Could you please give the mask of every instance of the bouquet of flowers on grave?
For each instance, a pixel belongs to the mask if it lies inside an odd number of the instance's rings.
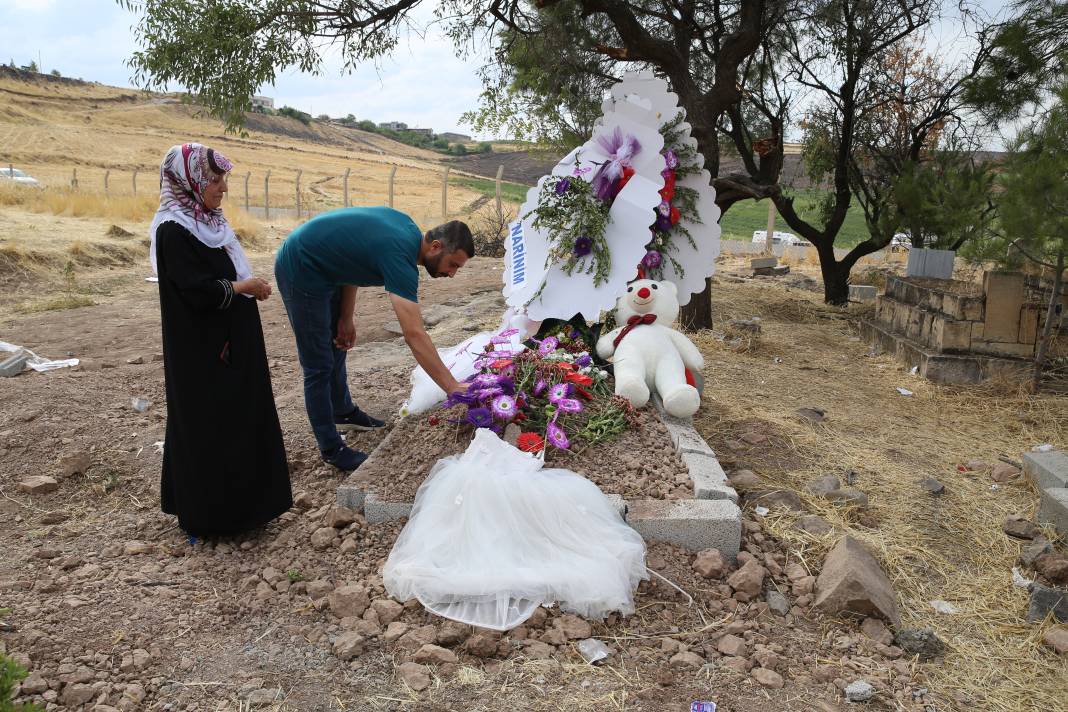
[[[552,176],[542,184],[532,226],[548,233],[550,247],[545,265],[558,264],[568,276],[577,271],[592,275],[594,285],[598,286],[607,279],[611,268],[611,250],[604,236],[610,221],[609,213],[615,198],[635,173],[630,160],[642,149],[638,140],[617,128],[610,137],[598,137],[597,145],[607,156],[594,173],[592,167],[580,168],[580,156],[575,157],[575,168],[570,176]],[[536,299],[541,293],[540,289],[529,301]],[[592,176],[588,181],[585,176],[592,172]]]
[[[684,218],[692,223],[701,223],[697,208],[698,192],[692,188],[677,185],[677,181],[701,171],[696,149],[681,140],[685,133],[680,129],[684,116],[680,113],[671,121],[661,126],[660,131],[664,138],[664,149],[662,153],[666,164],[662,174],[666,182],[660,192],[662,201],[655,212],[655,220],[650,228],[652,237],[646,247],[647,251],[640,264],[643,273],[648,279],[662,280],[665,260],[670,260],[677,273],[682,276],[685,270],[672,254],[677,250],[676,241],[685,238],[695,250],[696,244],[691,234],[679,221]]]
[[[589,348],[578,332],[564,324],[557,333],[535,341],[536,347],[516,352],[502,352],[490,344],[479,363],[480,372],[471,379],[465,392],[451,395],[443,407],[457,412],[448,422],[492,429],[500,435],[509,423],[516,423],[522,430],[516,445],[523,451],[535,453],[542,451],[547,443],[557,449],[582,449],[613,438],[634,425],[636,416],[628,401],[615,396],[608,372],[595,365]]]

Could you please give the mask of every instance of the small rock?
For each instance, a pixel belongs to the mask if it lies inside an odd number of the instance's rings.
[[[804,512],[804,507],[799,496],[792,490],[777,489],[775,490],[754,490],[746,494],[746,502],[756,506],[763,506],[771,509],[782,507],[795,512]]]
[[[806,485],[805,489],[811,494],[822,497],[833,491],[837,490],[841,488],[841,483],[838,477],[833,475],[827,475],[811,482]]]
[[[736,590],[751,596],[757,596],[762,589],[764,578],[767,572],[765,568],[761,566],[753,559],[747,562],[727,579],[727,584]]]
[[[784,680],[781,675],[774,671],[766,668],[753,668],[750,674],[761,686],[776,689],[781,689],[784,685]]]
[[[66,478],[79,474],[83,474],[91,467],[91,459],[90,454],[86,451],[79,451],[60,458],[57,465],[60,476]]]
[[[414,691],[419,692],[429,687],[431,683],[431,679],[425,666],[414,662],[407,662],[402,664],[398,668],[398,674],[403,682]]]
[[[856,680],[848,685],[845,689],[845,695],[847,700],[851,702],[865,702],[869,700],[874,696],[875,690],[871,684],[864,680]]]
[[[59,486],[57,480],[51,477],[42,475],[36,475],[25,478],[18,483],[18,489],[23,492],[33,495],[44,494],[57,490]]]
[[[149,543],[137,540],[132,540],[125,543],[123,551],[125,555],[138,555],[152,553],[155,549],[154,545]]]
[[[945,490],[944,484],[935,478],[929,476],[919,480],[920,487],[932,495],[942,495]]]
[[[1062,627],[1055,627],[1049,629],[1043,637],[1043,643],[1052,648],[1059,655],[1063,655],[1068,654],[1068,628]],[[25,689],[25,682],[23,686]]]
[[[466,639],[469,635],[471,631],[470,626],[455,621],[447,620],[437,634],[436,643],[443,646],[452,646],[458,644]]]
[[[388,624],[382,638],[387,642],[390,643],[397,641],[407,633],[409,629],[408,624],[400,621],[395,621]]]
[[[965,468],[969,471],[977,472],[991,469],[990,463],[982,460],[974,459],[969,461],[965,464]]]
[[[1037,557],[1034,563],[1035,570],[1053,584],[1068,584],[1068,555],[1060,553],[1048,553]]]
[[[766,600],[770,609],[781,616],[786,616],[790,611],[792,607],[787,598],[782,593],[773,590],[766,593]]]
[[[1036,536],[1030,544],[1025,545],[1018,559],[1019,563],[1028,567],[1033,567],[1038,558],[1053,551],[1051,543],[1043,536]]]
[[[416,651],[425,645],[433,644],[437,636],[437,628],[432,625],[425,625],[410,630],[397,640],[397,646],[403,650],[407,650],[412,652]]]
[[[306,583],[306,591],[308,596],[313,600],[318,600],[328,595],[334,590],[334,586],[329,580],[321,579],[317,579]]]
[[[1020,469],[1012,465],[1002,462],[998,462],[992,466],[991,476],[992,480],[999,483],[1002,483],[1018,479],[1022,473]]]
[[[865,508],[869,505],[869,497],[863,492],[854,488],[843,488],[828,492],[823,496],[828,500],[850,506]]]
[[[82,683],[75,683],[67,685],[64,689],[60,699],[64,705],[74,708],[87,703],[96,697],[96,691],[91,685]]]
[[[900,615],[892,586],[876,560],[859,541],[848,535],[841,538],[836,546],[827,556],[816,584],[816,596],[814,607],[833,614],[850,613],[884,618],[897,627],[900,623]]]
[[[357,585],[347,585],[336,589],[328,595],[328,599],[330,610],[337,618],[361,617],[371,603],[366,589]]]
[[[1021,539],[1032,540],[1041,534],[1041,529],[1034,523],[1018,515],[1010,515],[1004,522],[1002,527],[1004,532],[1010,536]]]
[[[920,660],[926,662],[941,656],[944,652],[945,646],[932,628],[922,628],[900,629],[894,637],[894,644],[910,654],[919,656]]]
[[[489,658],[494,656],[497,648],[498,640],[492,635],[485,633],[475,633],[468,638],[464,645],[468,653],[476,657],[483,658]]]
[[[1060,589],[1048,587],[1035,582],[1032,587],[1029,609],[1026,618],[1028,622],[1035,622],[1044,619],[1048,614],[1052,613],[1054,619],[1061,622],[1068,622],[1068,591]]]
[[[527,640],[524,649],[525,655],[532,659],[538,659],[542,660],[550,658],[552,651],[552,647],[545,643],[538,641],[531,641]]]
[[[894,637],[883,621],[876,618],[866,618],[861,625],[862,632],[870,639],[878,643],[888,646],[893,642]]]
[[[794,525],[796,529],[806,532],[815,536],[823,536],[832,532],[834,527],[823,518],[817,515],[807,515],[800,518]]]
[[[698,553],[692,565],[693,570],[705,579],[720,578],[726,569],[728,564],[722,553],[717,549],[706,549]]]
[[[364,650],[364,645],[366,640],[363,635],[355,631],[349,631],[338,635],[334,642],[333,649],[335,655],[343,661],[348,661],[362,654]]]
[[[313,547],[319,550],[325,550],[331,546],[336,535],[336,530],[332,527],[322,527],[315,530],[311,536],[311,543]]]
[[[685,652],[680,652],[671,657],[668,664],[673,668],[677,669],[686,668],[691,668],[696,669],[702,667],[705,662],[704,658],[692,652],[687,651]]]
[[[822,409],[813,407],[804,407],[796,410],[795,413],[802,418],[814,423],[819,423],[825,420],[826,415],[826,411]]]
[[[553,624],[564,634],[568,640],[576,640],[588,638],[592,635],[592,629],[589,623],[576,615],[571,614],[567,614],[557,618]]]
[[[357,513],[351,509],[344,507],[337,507],[330,509],[326,516],[325,522],[326,526],[336,529],[341,529],[351,524],[357,520]]]
[[[26,678],[23,681],[20,688],[21,694],[28,695],[40,694],[49,689],[48,682],[37,672],[33,672]]]
[[[398,619],[403,611],[403,606],[399,603],[390,599],[377,599],[371,602],[371,607],[376,613],[381,624],[388,625]]]
[[[253,707],[267,706],[285,698],[280,688],[260,688],[250,692],[246,698],[249,705]]]
[[[722,637],[717,644],[717,650],[724,655],[739,657],[743,657],[746,652],[746,644],[745,640],[734,635],[729,634]]]
[[[761,482],[760,477],[750,470],[746,469],[736,471],[730,475],[728,479],[733,487],[743,489],[757,487]]]

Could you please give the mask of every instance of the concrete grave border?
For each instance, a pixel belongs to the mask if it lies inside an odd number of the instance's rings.
[[[692,419],[674,418],[666,413],[659,398],[654,396],[652,404],[670,435],[675,451],[687,466],[693,487],[693,499],[675,500],[625,500],[619,495],[608,495],[626,521],[648,541],[664,541],[695,551],[714,548],[731,558],[737,556],[741,541],[741,511],[738,506],[738,494],[731,486],[714,452],[693,426]],[[412,503],[382,501],[372,492],[365,491],[357,470],[337,487],[337,504],[363,513],[368,524],[377,524],[405,518],[410,514]],[[390,444],[396,431],[392,430],[370,454],[367,462],[371,462],[382,449]]]
[[[1068,454],[1062,451],[1053,450],[1046,452],[1028,452],[1023,455],[1024,471],[1039,492],[1040,501],[1036,517],[1039,523],[1052,525],[1061,537],[1068,538]]]

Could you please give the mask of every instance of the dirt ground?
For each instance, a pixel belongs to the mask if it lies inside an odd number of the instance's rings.
[[[1026,600],[1008,573],[1021,545],[1000,532],[1000,519],[1010,512],[1033,513],[1035,494],[1021,481],[991,491],[989,478],[956,470],[966,459],[1016,456],[1037,442],[1068,445],[1068,411],[1062,400],[990,390],[940,388],[917,380],[888,359],[869,357],[853,326],[858,312],[825,308],[807,281],[735,278],[743,263],[725,260],[714,284],[716,320],[762,316],[763,334],[748,350],[735,350],[714,331],[694,335],[706,358],[707,399],[695,422],[730,473],[749,468],[766,483],[798,489],[811,477],[852,470],[872,500],[870,511],[840,510],[802,494],[806,507],[869,544],[889,573],[908,625],[933,625],[950,649],[945,658],[925,665],[862,633],[856,623],[824,618],[811,611],[811,581],[833,537],[813,537],[791,527],[797,515],[775,511],[763,518],[746,507],[743,563],[753,557],[793,607],[783,616],[725,584],[729,570],[706,579],[694,572],[693,554],[663,544],[650,547],[648,565],[687,592],[685,596],[657,579],[641,585],[635,615],[584,625],[553,611],[502,637],[443,623],[412,604],[397,609],[386,600],[379,573],[400,525],[366,526],[359,517],[334,510],[335,488],[345,475],[320,462],[305,418],[296,350],[278,296],[260,304],[276,400],[285,436],[296,506],[264,530],[229,542],[191,544],[159,506],[159,441],[164,438],[165,408],[157,295],[141,262],[88,269],[79,279],[95,305],[63,310],[3,309],[0,340],[24,345],[46,357],[83,359],[80,368],[0,380],[0,608],[10,609],[0,628],[0,648],[32,671],[19,699],[45,702],[48,709],[295,710],[687,710],[693,700],[712,700],[725,712],[844,711],[843,687],[861,678],[876,688],[869,710],[1053,710],[1068,695],[1068,664],[1037,644],[1042,628],[1022,623]],[[351,389],[363,408],[392,422],[407,391],[412,358],[388,324],[394,319],[381,290],[360,290],[357,346],[348,359]],[[429,333],[443,347],[499,319],[500,260],[477,258],[453,280],[427,280],[420,288],[425,311],[438,315]],[[4,305],[34,304],[62,284],[61,276],[18,271],[0,276]],[[401,672],[423,642],[446,648],[437,663],[406,679]],[[265,275],[284,229],[265,227],[252,264]],[[587,634],[606,642],[614,652],[603,664],[586,665],[575,644]],[[914,480],[925,473],[944,478],[950,493],[937,504],[917,493]],[[31,475],[54,475],[60,487],[47,494],[25,494],[16,485]],[[962,616],[937,616],[926,603],[934,597],[956,601]],[[794,415],[803,406],[826,408],[827,421],[815,425]],[[353,445],[369,450],[384,436],[378,433],[353,437]],[[95,235],[108,229],[108,220],[85,219],[80,228]],[[742,641],[740,654],[726,654],[728,635]],[[143,413],[130,406],[132,397],[152,402]],[[906,385],[915,396],[900,397],[894,386]]]

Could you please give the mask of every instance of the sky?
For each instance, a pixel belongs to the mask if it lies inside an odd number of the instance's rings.
[[[315,115],[324,114],[340,118],[349,114],[379,122],[398,120],[410,126],[472,134],[470,127],[460,124],[460,114],[477,106],[482,87],[476,71],[481,61],[457,59],[450,41],[432,29],[422,37],[410,33],[388,58],[381,60],[378,66],[364,64],[355,73],[342,75],[336,56],[326,60],[321,77],[290,70],[278,76],[275,86],[264,86],[259,93],[274,98],[276,107],[288,105]],[[61,74],[120,87],[133,86],[127,60],[137,48],[133,28],[139,18],[113,0],[0,0],[0,62],[14,61],[19,67],[36,60],[45,73],[57,69]]]

